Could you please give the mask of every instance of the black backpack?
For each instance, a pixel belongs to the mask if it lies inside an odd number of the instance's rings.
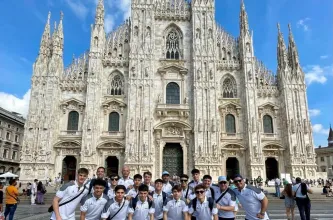
[[[131,203],[133,209],[134,209],[135,211],[136,207],[138,200],[138,196],[134,197],[136,198],[132,198]],[[152,207],[153,201],[151,201],[148,197],[147,200],[149,205],[149,209]]]
[[[210,211],[212,212],[214,205],[214,199],[212,197],[208,197],[207,200],[209,204]],[[192,205],[195,212],[196,211],[197,199],[198,198],[194,198],[192,201]]]

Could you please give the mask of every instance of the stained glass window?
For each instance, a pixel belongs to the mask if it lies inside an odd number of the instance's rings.
[[[267,115],[266,114],[263,118],[264,133],[271,133],[272,135],[273,131],[273,121],[271,116]]]
[[[172,82],[168,84],[166,88],[166,104],[180,104],[180,89],[177,83]]]
[[[111,95],[123,95],[124,93],[124,81],[123,77],[119,74],[115,74],[112,78],[111,83],[111,87],[110,91]]]
[[[109,116],[109,126],[108,131],[119,131],[119,114],[116,112],[111,112]]]
[[[166,40],[166,58],[169,59],[173,59],[177,60],[180,59],[180,37],[177,31],[175,30],[171,30],[168,34]]]
[[[68,121],[67,130],[72,131],[77,131],[78,129],[79,117],[79,113],[75,111],[71,111],[68,116]]]
[[[225,119],[226,129],[226,133],[236,133],[235,118],[232,114],[227,114],[229,115],[226,115]]]
[[[236,83],[234,79],[230,77],[226,78],[223,82],[222,90],[223,94],[223,98],[236,98],[237,96],[237,87]]]

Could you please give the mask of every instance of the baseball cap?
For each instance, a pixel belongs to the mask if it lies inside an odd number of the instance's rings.
[[[244,179],[240,174],[236,174],[233,178],[233,179],[238,178]]]
[[[218,178],[218,182],[226,181],[224,182],[228,181],[227,180],[225,176],[219,176]]]
[[[162,173],[162,177],[164,175],[170,175],[168,171],[163,171]]]

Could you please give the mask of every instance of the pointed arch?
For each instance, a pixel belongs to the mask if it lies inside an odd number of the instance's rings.
[[[124,77],[122,73],[118,71],[115,71],[110,74],[109,79],[110,84],[109,85],[109,92],[107,92],[111,95],[124,95],[125,93],[125,82]]]
[[[228,74],[226,76],[222,78],[221,82],[222,86],[222,97],[225,98],[237,98],[237,84],[235,79],[232,75]]]
[[[183,42],[183,34],[181,30],[176,24],[172,23],[166,29],[164,33],[165,45],[165,58],[168,59],[178,60],[182,58]]]

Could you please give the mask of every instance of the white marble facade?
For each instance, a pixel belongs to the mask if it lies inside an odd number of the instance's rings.
[[[91,176],[98,166],[109,166],[105,160],[112,155],[111,165],[114,172],[125,163],[131,166],[132,174],[149,170],[158,178],[163,170],[163,154],[165,146],[170,144],[180,152],[184,173],[188,173],[195,167],[214,177],[227,174],[227,169],[234,168],[233,172],[238,172],[250,178],[260,175],[265,179],[268,172],[289,173],[293,176],[315,178],[316,168],[311,126],[308,111],[306,88],[295,42],[290,27],[288,49],[278,27],[278,69],[275,76],[262,62],[255,58],[252,34],[250,30],[244,4],[240,6],[240,35],[236,38],[227,33],[215,20],[215,0],[192,0],[190,4],[183,0],[132,0],[132,17],[107,36],[104,29],[104,1],[99,0],[95,20],[91,30],[91,45],[89,51],[74,60],[68,68],[63,67],[63,14],[58,27],[50,34],[50,14],[43,34],[39,53],[33,69],[30,107],[26,125],[21,162],[21,180],[42,179],[55,176],[59,173],[65,174],[81,167],[89,168]],[[168,86],[173,89],[167,91]]]

